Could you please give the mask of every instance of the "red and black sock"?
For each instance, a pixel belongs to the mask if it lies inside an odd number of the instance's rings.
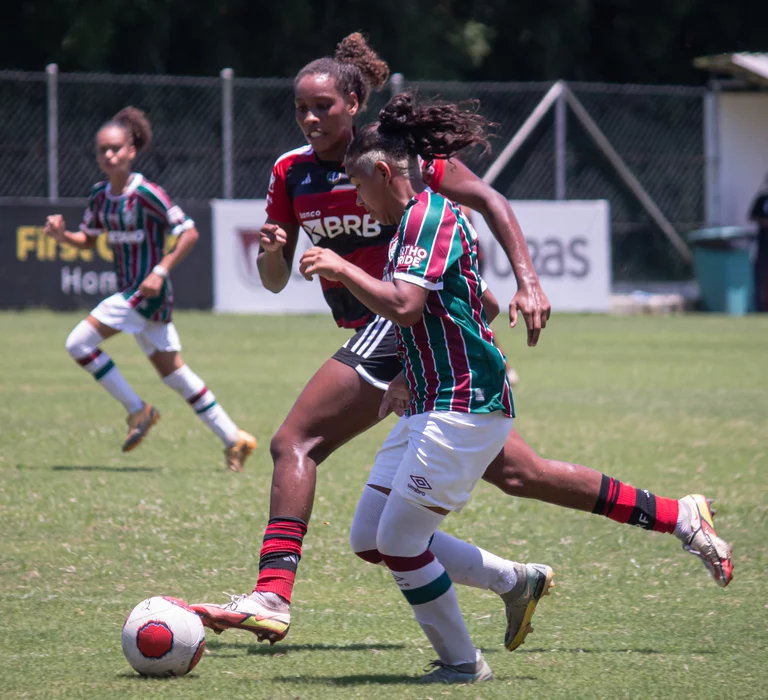
[[[255,591],[276,593],[290,602],[298,565],[301,558],[303,538],[307,531],[307,523],[300,519],[289,517],[275,517],[270,519],[266,529],[260,555],[259,570],[259,575]]]
[[[607,517],[615,521],[659,532],[673,533],[677,524],[678,512],[678,501],[654,495],[645,490],[639,489],[602,474],[600,493],[592,513]]]

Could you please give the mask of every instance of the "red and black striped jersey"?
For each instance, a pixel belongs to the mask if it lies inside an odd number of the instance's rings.
[[[310,145],[284,153],[274,165],[267,195],[267,216],[277,222],[300,225],[310,237],[314,245],[332,250],[373,276],[380,278],[388,261],[388,246],[396,231],[396,226],[383,226],[356,203],[357,195],[346,174],[342,163],[320,161]],[[340,283],[321,279],[323,293],[337,324],[345,328],[357,328],[366,324],[374,314]],[[435,190],[439,188],[443,178],[445,161],[424,162],[422,170],[425,183]]]

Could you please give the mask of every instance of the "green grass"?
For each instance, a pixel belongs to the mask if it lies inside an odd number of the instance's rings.
[[[267,443],[308,377],[346,338],[325,318],[225,317],[181,312],[177,319],[187,359],[238,422],[254,431],[262,444],[242,476],[223,472],[220,446],[179,398],[160,384],[130,337],[115,338],[105,346],[127,378],[164,416],[146,444],[126,457],[119,452],[124,429],[122,410],[66,355],[62,344],[78,315],[38,313],[0,314],[0,673],[3,698],[112,698],[153,697],[290,698],[391,697],[576,698],[765,697],[768,680],[767,472],[768,402],[768,320],[695,316],[679,318],[622,318],[555,316],[536,350],[525,348],[522,331],[501,333],[523,381],[516,395],[519,431],[546,455],[584,463],[658,493],[673,496],[699,490],[717,499],[719,532],[735,544],[735,581],[727,590],[717,588],[698,561],[682,552],[676,539],[619,525],[601,518],[507,497],[482,483],[462,515],[448,518],[446,529],[512,559],[548,562],[557,570],[557,593],[543,602],[534,618],[536,633],[512,655],[502,648],[503,612],[495,595],[460,588],[460,601],[475,643],[484,649],[498,680],[481,686],[423,689],[409,683],[433,656],[404,601],[384,570],[360,562],[349,550],[346,537],[356,501],[389,422],[352,442],[320,468],[315,511],[298,576],[292,630],[285,643],[269,648],[242,631],[208,637],[208,651],[191,676],[172,680],[142,680],[129,669],[120,649],[121,622],[135,603],[153,594],[171,594],[191,600],[223,601],[223,591],[248,592],[255,579],[272,470]]]

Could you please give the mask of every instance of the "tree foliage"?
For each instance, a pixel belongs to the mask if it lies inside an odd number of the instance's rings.
[[[690,65],[696,55],[741,50],[767,50],[768,3],[738,0],[725,4],[717,0],[517,0],[277,0],[44,0],[33,0],[5,4],[0,12],[0,68],[40,70],[49,62],[57,62],[62,70],[213,75],[228,65],[240,76],[289,76],[312,58],[330,53],[338,40],[350,31],[363,30],[392,67],[410,78],[477,80],[549,80],[558,79],[656,83],[699,83],[707,78]]]

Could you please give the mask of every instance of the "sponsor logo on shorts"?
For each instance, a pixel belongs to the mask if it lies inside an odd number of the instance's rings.
[[[428,481],[424,477],[416,475],[409,475],[412,483],[408,483],[407,487],[419,495],[425,496],[425,490],[432,490],[432,488]]]

